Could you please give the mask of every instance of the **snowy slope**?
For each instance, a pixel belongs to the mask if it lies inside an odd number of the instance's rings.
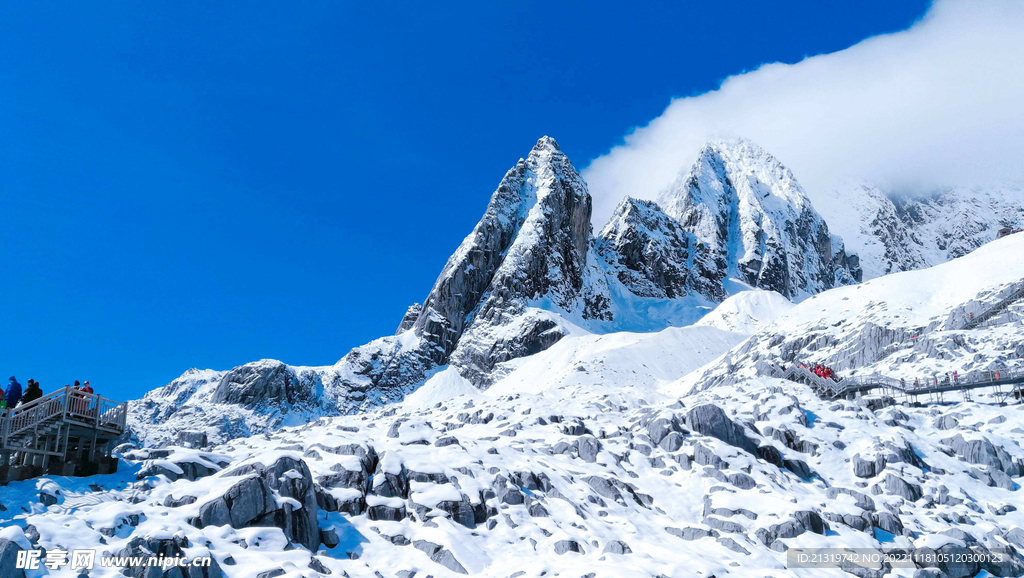
[[[604,335],[590,335],[567,337],[544,352],[510,363],[509,373],[486,391],[493,396],[527,393],[537,394],[553,388],[568,392],[608,387],[618,390],[637,389],[634,395],[648,396],[661,385],[678,379],[713,360],[744,340],[746,335],[710,327],[667,328],[656,333],[633,333],[621,332]]]
[[[994,550],[1023,543],[1024,513],[1017,509],[1024,451],[1017,442],[1022,413],[1015,407],[966,403],[951,407],[873,409],[853,402],[824,402],[803,386],[773,379],[755,379],[680,397],[642,397],[610,388],[591,391],[555,386],[540,393],[480,394],[427,405],[407,403],[234,441],[206,452],[168,447],[165,454],[129,453],[138,463],[116,476],[89,480],[104,487],[98,493],[74,479],[18,482],[0,489],[0,536],[33,548],[98,548],[101,553],[179,551],[189,556],[211,554],[225,576],[244,578],[278,570],[291,576],[339,575],[353,578],[387,576],[541,576],[684,577],[842,576],[841,571],[787,570],[785,549],[796,547],[946,547],[975,545]],[[262,523],[212,523],[222,495],[241,495],[236,488],[273,492],[271,502],[228,501],[227,511],[239,520],[249,519],[251,508],[270,517]],[[1008,562],[983,567],[997,576],[1021,575],[1024,561],[1013,556]],[[312,521],[320,532],[312,549],[302,546],[304,524]],[[194,480],[180,474],[198,460],[214,466]],[[115,569],[95,569],[91,578],[119,576]],[[54,496],[52,507],[38,503],[38,495]],[[971,448],[997,447],[991,458]],[[974,563],[963,576],[973,576],[983,568]],[[889,575],[913,576],[913,568]],[[49,576],[75,576],[65,569]]]
[[[757,332],[791,310],[794,304],[776,292],[753,289],[740,292],[725,300],[712,311],[694,325],[715,327],[723,330],[746,334],[753,334]]]
[[[971,318],[979,316],[1001,300],[1024,291],[1024,235],[1016,234],[983,246],[963,257],[926,269],[893,274],[853,286],[834,289],[799,304],[745,344],[732,351],[721,366],[709,369],[699,382],[702,387],[759,373],[758,364],[824,363],[846,374],[880,373],[896,378],[924,377],[955,370],[964,376],[973,371],[1024,368],[1024,347],[1019,338],[1023,318],[1020,307],[1013,307],[980,328],[963,329]]]

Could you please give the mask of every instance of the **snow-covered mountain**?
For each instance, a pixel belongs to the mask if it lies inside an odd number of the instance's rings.
[[[476,387],[453,366],[435,372],[406,400],[351,415],[333,416],[205,447],[121,448],[126,466],[116,475],[23,481],[0,488],[0,575],[21,578],[8,564],[20,549],[98,548],[99,554],[212,556],[215,564],[189,578],[283,576],[413,577],[606,576],[619,577],[826,576],[963,578],[1024,575],[1024,511],[1019,508],[1024,469],[1021,405],[999,403],[1008,391],[977,390],[972,401],[916,406],[881,396],[849,400],[824,400],[804,385],[762,375],[764,366],[801,360],[831,364],[844,374],[878,371],[890,375],[986,369],[1024,370],[1024,260],[1024,233],[995,241],[946,264],[825,291],[794,305],[774,292],[752,291],[733,296],[696,325],[643,333],[590,333],[577,326],[546,350],[502,362],[504,371],[486,390]],[[255,401],[250,392],[265,390],[302,406],[310,401],[292,387],[305,373],[261,361],[262,371],[195,372],[171,385],[179,400],[228,398],[240,409]],[[915,549],[918,564],[837,570],[791,568],[787,550],[822,547]],[[1016,300],[977,326],[971,321],[1008,296]],[[121,576],[117,568],[96,568],[90,578]],[[46,575],[76,576],[67,568]],[[148,578],[183,575],[150,572]]]
[[[811,204],[805,192],[789,170],[771,155],[747,140],[711,141],[704,147],[692,168],[684,172],[660,195],[659,204],[699,240],[701,258],[714,262],[717,269],[751,286],[775,291],[792,300],[799,300],[832,287],[851,284],[860,280],[861,273],[857,257],[846,253],[842,239],[830,233],[828,226]]]
[[[746,140],[708,142],[693,165],[665,191],[659,203],[625,198],[596,237],[590,228],[591,200],[585,184],[553,139],[545,137],[501,179],[482,218],[449,259],[425,300],[408,308],[395,333],[354,349],[331,367],[293,367],[268,359],[223,372],[192,372],[132,403],[132,430],[137,439],[158,443],[174,440],[181,430],[199,430],[220,441],[326,416],[344,414],[398,401],[449,366],[476,387],[486,387],[515,370],[517,359],[543,351],[567,336],[659,330],[693,324],[730,295],[751,287],[768,289],[796,302],[834,286],[850,284],[861,278],[861,262],[869,279],[892,271],[918,269],[961,255],[993,236],[993,227],[1024,222],[1018,189],[944,192],[930,197],[892,199],[867,183],[838,188],[824,208],[829,221],[852,240],[853,254],[817,212],[790,171],[771,155]],[[740,330],[752,321],[735,320]]]
[[[930,268],[887,275],[855,286],[838,288],[818,295],[799,304],[724,357],[721,363],[689,376],[699,389],[765,374],[769,368],[803,363],[828,365],[846,375],[879,374],[911,382],[915,379],[927,380],[956,370],[966,378],[973,372],[1024,369],[1024,343],[1020,338],[1024,322],[1024,258],[1024,234],[1017,234],[989,243],[962,257]],[[1008,300],[1012,302],[984,323],[977,324],[990,309]]]
[[[865,278],[870,279],[891,273],[933,266],[966,254],[995,238],[998,230],[1005,227],[1015,230],[1024,227],[1024,189],[1014,185],[996,187],[952,188],[924,193],[907,194],[896,191],[884,191],[868,181],[846,182],[829,190],[821,197],[829,200],[820,204],[821,214],[844,239],[849,250],[859,255]]]

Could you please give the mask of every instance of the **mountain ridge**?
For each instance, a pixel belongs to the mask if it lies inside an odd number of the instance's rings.
[[[544,137],[503,176],[480,220],[447,261],[423,302],[408,307],[394,333],[354,348],[332,366],[294,367],[268,359],[228,370],[183,377],[132,402],[135,438],[167,443],[182,429],[204,429],[215,440],[272,430],[284,424],[361,411],[400,400],[449,366],[478,388],[486,388],[515,370],[518,359],[544,351],[567,336],[632,331],[648,332],[692,324],[739,289],[764,288],[798,301],[834,286],[854,283],[861,274],[858,256],[846,253],[843,239],[832,233],[791,172],[777,159],[753,143],[742,140],[708,142],[693,165],[656,202],[624,198],[597,235],[590,224],[592,204],[586,184],[553,138]],[[864,198],[891,211],[885,217],[902,224],[906,214],[934,217],[936,211],[901,209],[881,193],[870,189]],[[925,258],[910,249],[902,266],[924,265]],[[897,249],[914,235],[894,224]]]

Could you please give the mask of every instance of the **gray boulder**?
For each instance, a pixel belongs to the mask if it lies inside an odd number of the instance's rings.
[[[577,453],[580,459],[589,463],[595,463],[597,455],[601,448],[600,442],[593,435],[582,435],[574,444],[577,448]]]
[[[252,464],[233,470],[232,475],[250,475],[231,487],[223,496],[205,504],[200,508],[199,517],[192,522],[199,527],[228,524],[235,528],[243,528],[253,526],[268,526],[281,528],[290,541],[315,551],[320,542],[320,534],[317,522],[318,504],[315,486],[305,461],[283,456],[269,466],[262,464]],[[294,499],[299,505],[286,501],[279,506],[275,494],[281,497]]]
[[[886,511],[880,511],[873,515],[873,526],[890,533],[896,536],[903,535],[904,527],[900,519],[891,513]]]
[[[717,469],[724,469],[728,468],[728,463],[722,459],[709,448],[699,443],[695,445],[694,452],[694,462],[699,465],[710,466]]]
[[[706,404],[691,409],[686,416],[686,424],[693,431],[719,439],[724,442],[744,450],[757,456],[757,446],[746,434],[743,428],[727,417],[724,411],[719,406],[712,404]]]
[[[613,540],[608,542],[603,550],[603,553],[609,553],[623,555],[633,553],[627,543],[617,540]]]
[[[171,558],[186,556],[184,549],[191,547],[188,539],[183,535],[179,534],[169,538],[158,538],[137,536],[131,539],[125,547],[118,551],[117,556],[126,557],[141,557],[145,559],[156,557]],[[219,565],[214,558],[209,567],[174,567],[167,569],[157,566],[130,566],[123,569],[122,574],[135,578],[221,578],[223,574]]]
[[[922,497],[922,490],[920,486],[908,482],[894,474],[891,473],[886,475],[884,482],[884,488],[887,493],[900,496],[911,502],[915,502]]]
[[[432,561],[441,565],[456,573],[465,574],[469,573],[460,562],[456,559],[452,553],[438,544],[422,540],[416,540],[412,542],[414,547],[426,553]]]
[[[732,533],[745,533],[745,527],[738,523],[712,516],[709,516],[704,519],[704,523],[712,528],[723,532]]]
[[[805,481],[810,480],[816,475],[813,470],[809,467],[807,463],[802,460],[796,459],[785,459],[784,462],[785,467],[792,472]]]
[[[669,417],[660,417],[653,420],[647,425],[647,430],[652,442],[656,445],[660,443],[666,436],[673,432],[680,433],[685,433],[678,419],[674,414]]]
[[[972,464],[989,466],[1013,477],[1024,475],[1024,469],[1019,462],[1013,459],[1004,449],[993,444],[986,438],[979,438],[966,440],[961,433],[954,437],[942,441],[951,446],[953,450],[960,459]]]
[[[609,480],[598,476],[589,476],[583,479],[596,493],[603,497],[619,502],[623,499],[621,494]]]
[[[682,447],[685,438],[681,433],[673,431],[669,433],[658,443],[659,447],[668,452],[674,452],[678,450]]]
[[[17,554],[23,549],[16,543],[6,539],[0,539],[0,576],[14,578],[25,578],[25,573],[23,569],[16,568]]]
[[[831,487],[826,490],[826,497],[830,500],[837,498],[841,494],[853,497],[857,506],[866,511],[875,511],[875,504],[872,498],[860,492],[846,488],[838,487]]]
[[[875,462],[862,459],[859,454],[855,454],[852,461],[854,470],[854,475],[860,478],[870,478],[875,476],[876,474]]]
[[[682,529],[671,527],[666,527],[665,531],[684,540],[691,541],[706,537],[717,537],[718,533],[714,530],[710,530],[694,527],[687,527]]]
[[[176,445],[177,445],[189,448],[204,448],[208,443],[207,434],[204,432],[183,430],[178,432],[176,440]]]
[[[583,554],[586,552],[577,541],[569,539],[571,540],[561,540],[555,543],[554,548],[556,554],[561,555],[571,552]]]
[[[315,399],[315,384],[299,378],[293,370],[283,363],[273,360],[262,360],[234,368],[224,376],[211,397],[213,403],[231,403],[251,407],[255,407],[266,402],[276,402],[289,405]]]
[[[754,488],[756,485],[756,481],[749,475],[742,473],[735,473],[727,475],[730,483],[739,488],[744,490]]]
[[[794,514],[793,519],[779,524],[774,524],[767,528],[757,529],[756,536],[765,546],[771,546],[776,540],[795,537],[807,532],[824,535],[826,528],[824,521],[818,513],[811,511],[799,511]]]
[[[162,463],[158,461],[148,462],[136,475],[136,480],[141,480],[147,477],[162,475],[173,481],[180,479],[185,479],[192,481],[217,473],[221,469],[219,465],[188,460],[174,461],[172,453],[171,464]]]
[[[395,507],[382,504],[367,506],[366,511],[367,519],[374,521],[401,521],[407,517],[407,511],[405,506]]]
[[[750,552],[744,548],[737,542],[733,539],[729,537],[720,537],[716,540],[724,546],[732,551],[746,555],[750,555]]]

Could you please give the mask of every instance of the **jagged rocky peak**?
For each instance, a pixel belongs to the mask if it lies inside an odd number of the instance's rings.
[[[659,204],[701,243],[705,244],[716,267],[727,275],[749,285],[778,292],[788,298],[798,300],[836,286],[857,282],[862,277],[857,256],[846,254],[842,240],[829,232],[828,226],[811,204],[804,190],[787,167],[751,141],[739,140],[713,141],[705,145],[693,167],[683,173],[660,195]]]
[[[468,378],[479,384],[487,383],[486,375],[496,363],[545,349],[561,337],[554,316],[528,311],[535,304],[554,311],[577,312],[583,317],[601,314],[588,305],[585,287],[588,251],[590,246],[592,201],[585,183],[553,139],[545,137],[503,179],[482,220],[449,261],[424,306],[424,316],[441,313],[456,305],[457,318],[447,315],[451,338],[459,341],[451,359]],[[472,259],[474,255],[491,266],[479,268]]]
[[[402,333],[414,326],[422,311],[422,305],[419,303],[414,303],[408,307],[396,331],[396,335]]]
[[[521,159],[506,174],[493,194],[482,218],[449,259],[430,292],[413,327],[416,332],[435,345],[434,362],[443,363],[452,352],[503,263],[512,260],[503,268],[502,281],[508,285],[496,287],[499,291],[511,291],[529,296],[545,292],[551,282],[558,283],[558,271],[553,277],[546,274],[552,265],[564,264],[569,275],[576,271],[586,254],[589,230],[590,200],[585,185],[554,139],[545,136],[540,139],[525,160]]]
[[[279,402],[290,404],[315,401],[317,395],[315,385],[307,379],[302,379],[293,368],[277,360],[264,359],[239,366],[225,373],[210,400],[215,403],[231,403],[251,407],[261,404]]]
[[[667,214],[654,202],[627,197],[618,206],[596,240],[596,251],[608,264],[609,273],[633,294],[642,297],[669,299],[684,297],[695,292],[712,301],[724,300],[723,272],[717,267],[705,244],[698,242],[693,234],[686,231],[680,223]]]

